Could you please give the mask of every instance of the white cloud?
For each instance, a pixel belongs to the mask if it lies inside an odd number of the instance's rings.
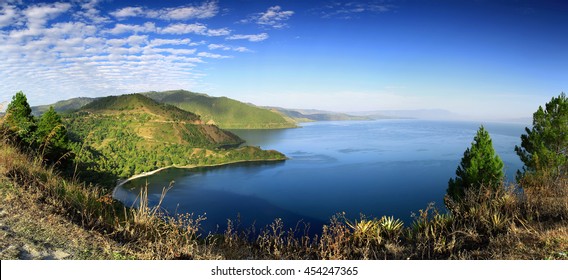
[[[3,4],[0,8],[0,28],[1,28],[8,25],[13,21],[16,16],[16,11],[15,6],[10,5],[6,4]]]
[[[104,31],[111,34],[116,35],[124,33],[142,33],[155,32],[157,29],[155,24],[151,22],[147,22],[143,25],[135,25],[123,24],[117,23],[114,28]]]
[[[317,9],[313,10],[322,16],[320,17],[327,18],[332,18],[351,19],[363,13],[382,13],[390,11],[393,9],[392,5],[385,4],[381,2],[373,1],[367,2],[335,2]]]
[[[245,47],[218,44],[232,33],[228,27],[210,28],[204,23],[151,21],[146,22],[128,21],[129,17],[152,17],[169,21],[191,18],[206,18],[214,16],[218,10],[216,1],[207,1],[202,4],[156,10],[149,10],[143,7],[129,7],[117,10],[110,14],[99,8],[103,0],[73,0],[66,3],[62,0],[56,3],[27,5],[23,2],[15,4],[0,4],[0,91],[0,100],[9,100],[14,93],[22,89],[29,97],[32,105],[45,104],[79,95],[88,96],[98,96],[128,92],[182,88],[190,89],[201,84],[204,73],[199,68],[202,64],[214,59],[232,58],[224,53],[218,54],[210,50],[242,52],[251,51]],[[232,38],[259,42],[269,37],[267,33],[253,35],[237,35]],[[192,36],[207,36],[209,41],[192,41]]]
[[[295,13],[292,11],[282,11],[281,6],[273,6],[268,9],[265,13],[261,13],[259,18],[257,20],[258,24],[271,26],[275,28],[281,28],[286,26],[285,20],[286,21]]]
[[[187,34],[191,33],[198,34],[202,34],[206,33],[207,29],[207,27],[203,24],[197,23],[191,24],[187,24],[180,23],[176,24],[172,24],[166,27],[159,30],[160,33],[167,34]]]
[[[173,20],[184,20],[196,18],[201,19],[214,17],[218,12],[218,6],[217,1],[209,1],[204,3],[200,6],[191,6],[169,9],[165,11],[165,18]]]
[[[126,8],[122,8],[110,13],[113,16],[119,19],[124,19],[122,18],[141,16],[145,13],[144,12],[143,8],[139,7],[124,7]]]
[[[228,40],[247,40],[253,42],[257,42],[265,40],[269,38],[269,35],[266,33],[259,33],[261,34],[246,35],[238,34],[232,35],[226,38]]]
[[[208,47],[211,50],[218,50],[216,49],[227,51],[231,51],[229,50],[240,52],[251,52],[251,50],[245,47],[237,47],[229,46],[222,44],[209,44]]]
[[[166,48],[152,48],[151,51],[153,53],[169,53],[177,55],[191,55],[195,53],[196,51],[196,49],[184,49]]]
[[[84,0],[84,2],[79,6],[83,9],[79,11],[77,11],[74,15],[74,17],[84,18],[94,23],[98,24],[103,23],[110,22],[109,18],[105,16],[101,16],[100,12],[97,8],[97,5],[102,1],[100,0]]]
[[[213,58],[218,59],[227,58],[231,58],[231,56],[226,56],[218,54],[215,54],[207,52],[199,52],[197,55],[200,57]]]
[[[130,17],[143,17],[167,20],[179,20],[200,19],[204,19],[213,17],[217,14],[219,10],[217,1],[207,1],[199,5],[189,5],[173,8],[166,8],[157,10],[147,9],[140,7],[125,7],[110,13],[112,15],[118,19],[124,19]]]
[[[141,35],[133,35],[125,38],[115,39],[110,39],[106,41],[108,45],[113,46],[122,46],[127,45],[134,46],[138,46],[146,43],[148,39],[148,35],[139,36]]]
[[[235,51],[240,52],[251,52],[251,50],[245,47],[236,47],[232,49]]]
[[[218,44],[209,44],[208,47],[211,50],[219,49],[226,50],[230,50],[230,47],[224,46],[226,45]]]
[[[186,38],[187,39],[154,39],[149,42],[148,46],[152,47],[166,45],[189,45],[191,44],[191,40]]]
[[[286,22],[294,13],[294,11],[283,11],[280,6],[274,6],[268,8],[266,12],[257,13],[249,16],[245,19],[241,20],[240,23],[246,23],[253,22],[262,26],[270,27],[275,28],[283,28],[287,26]]]
[[[188,24],[179,23],[175,24],[171,24],[165,27],[158,30],[159,33],[166,34],[178,34],[176,35],[185,34],[195,34],[207,36],[224,36],[229,35],[231,31],[227,28],[215,29],[208,29],[205,24],[198,23]]]
[[[227,28],[222,28],[218,29],[208,29],[205,35],[204,33],[203,35],[212,36],[225,36],[230,34],[231,32],[231,30]]]
[[[61,14],[67,11],[71,8],[71,4],[67,3],[61,3],[57,3],[49,4],[42,4],[29,7],[22,12],[26,18],[27,24],[29,28],[35,27],[44,26],[47,21],[55,18]]]

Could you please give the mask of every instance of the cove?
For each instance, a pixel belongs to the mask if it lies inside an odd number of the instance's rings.
[[[276,130],[235,130],[231,131],[247,141],[246,145],[259,146],[264,149],[275,149],[285,154],[289,158],[286,162],[243,163],[207,168],[183,169],[170,168],[149,176],[130,181],[115,190],[114,197],[129,206],[133,205],[141,187],[147,185],[150,204],[157,204],[164,187],[172,185],[161,205],[169,214],[184,213],[204,214],[207,219],[202,224],[203,232],[222,233],[227,224],[227,219],[239,220],[242,229],[254,225],[257,230],[270,223],[276,218],[282,218],[287,228],[295,227],[298,221],[310,223],[312,231],[317,232],[334,214],[344,212],[349,219],[359,218],[361,213],[369,217],[394,216],[409,224],[412,220],[412,213],[417,213],[431,202],[443,209],[443,199],[449,179],[455,176],[455,171],[466,148],[470,146],[480,122],[464,122],[409,120],[378,120],[371,121],[327,122],[305,123],[301,128]],[[513,183],[515,172],[523,166],[514,151],[515,145],[520,145],[520,137],[526,125],[513,123],[482,123],[491,135],[495,149],[504,162],[507,179]]]

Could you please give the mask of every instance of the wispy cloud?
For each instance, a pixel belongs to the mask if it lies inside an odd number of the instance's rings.
[[[394,6],[384,3],[384,1],[354,1],[352,2],[333,2],[313,10],[317,14],[318,14],[323,18],[331,18],[350,19],[355,18],[365,13],[384,13],[392,10]]]
[[[229,35],[231,31],[227,28],[215,29],[209,29],[205,24],[197,23],[189,24],[179,23],[177,24],[171,24],[164,28],[159,29],[158,32],[164,34],[195,34],[207,36],[224,36]]]
[[[124,7],[126,8],[122,8],[110,13],[113,16],[119,19],[124,19],[130,17],[138,17],[143,16],[146,14],[145,10],[141,7]]]
[[[269,38],[269,35],[266,33],[259,33],[261,34],[256,34],[248,35],[238,34],[232,35],[226,38],[228,40],[247,40],[251,42],[258,42],[263,41]]]
[[[100,11],[96,8],[102,0],[83,0],[84,2],[80,5],[82,9],[78,11],[74,14],[74,18],[75,17],[83,18],[96,24],[105,23],[110,22],[110,21],[109,17],[101,15]]]
[[[227,27],[211,28],[203,22],[168,22],[173,20],[202,19],[212,17],[218,12],[217,1],[206,1],[199,5],[151,10],[141,7],[128,7],[109,13],[100,9],[101,0],[75,0],[67,3],[59,2],[55,3],[26,5],[22,2],[5,2],[0,5],[0,100],[8,100],[14,92],[22,90],[45,103],[72,97],[78,94],[86,96],[96,96],[129,92],[178,88],[190,89],[201,84],[204,73],[199,70],[201,64],[214,59],[228,59],[234,56],[213,51],[231,51],[235,54],[252,51],[245,47],[222,44],[226,39],[233,40],[239,39],[257,42],[269,38],[267,33],[248,35],[231,35],[232,31]],[[140,24],[138,20],[127,20],[131,17],[154,18]]]
[[[227,58],[231,58],[231,56],[226,56],[218,54],[211,53],[207,52],[199,52],[198,55],[200,57],[212,58],[217,59]]]
[[[294,11],[289,10],[284,12],[280,6],[268,7],[267,11],[250,15],[245,19],[238,22],[242,23],[246,23],[253,22],[259,25],[267,27],[277,28],[283,28],[288,26],[286,22],[288,21],[290,17],[294,14]]]
[[[56,18],[59,15],[67,11],[71,8],[71,4],[67,3],[54,3],[52,4],[42,4],[36,5],[29,7],[23,11],[23,15],[26,16],[28,28],[37,27],[45,25],[48,20]]]
[[[168,20],[179,20],[200,19],[204,19],[213,17],[219,12],[218,1],[208,1],[198,5],[190,5],[173,8],[167,8],[155,10],[156,9],[149,9],[141,7],[128,7],[122,8],[110,13],[111,15],[120,20],[130,17],[141,17]]]
[[[126,33],[143,33],[156,32],[156,25],[152,22],[148,22],[143,25],[133,25],[117,23],[114,28],[106,30],[103,32],[109,33],[115,35]]]
[[[208,47],[211,50],[221,50],[228,51],[247,52],[251,52],[251,50],[245,47],[239,47],[229,46],[222,44],[209,44]]]
[[[8,4],[7,3],[3,3],[0,7],[0,28],[1,28],[8,25],[12,23],[16,16],[16,7]]]

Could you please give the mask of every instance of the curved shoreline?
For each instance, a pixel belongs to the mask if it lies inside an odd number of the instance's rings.
[[[202,165],[186,165],[184,166],[172,165],[164,167],[151,171],[145,172],[132,176],[128,178],[117,181],[117,185],[113,188],[112,197],[114,197],[116,189],[121,186],[132,180],[149,176],[157,173],[164,170],[172,168],[187,169],[192,169],[206,167],[214,167],[227,165],[240,163],[255,162],[267,162],[284,161],[289,158],[285,158],[283,159],[268,159],[246,160],[241,160],[233,161],[222,163]]]

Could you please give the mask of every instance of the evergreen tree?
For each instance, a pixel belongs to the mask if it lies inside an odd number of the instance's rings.
[[[496,188],[500,185],[504,175],[503,168],[504,164],[494,150],[489,133],[481,126],[478,131],[470,148],[467,148],[456,171],[456,177],[449,180],[447,194],[455,200],[459,200],[464,194],[466,189],[471,188],[479,188],[485,186]]]
[[[37,126],[37,130],[35,134],[35,140],[40,148],[45,160],[49,162],[57,162],[63,155],[69,151],[69,142],[66,129],[62,122],[61,118],[51,106],[40,118]]]
[[[12,132],[27,144],[32,144],[34,139],[34,133],[36,126],[35,121],[31,113],[31,108],[24,93],[21,91],[16,93],[13,97],[11,103],[7,107],[4,125]]]
[[[529,174],[540,175],[542,179],[547,178],[553,179],[566,175],[568,164],[568,100],[565,94],[561,93],[558,97],[553,97],[550,102],[546,104],[544,109],[540,105],[538,110],[533,114],[533,125],[532,129],[526,128],[526,134],[521,135],[521,147],[516,146],[515,150],[524,164],[523,172],[518,172],[517,180],[520,180],[524,175]]]

